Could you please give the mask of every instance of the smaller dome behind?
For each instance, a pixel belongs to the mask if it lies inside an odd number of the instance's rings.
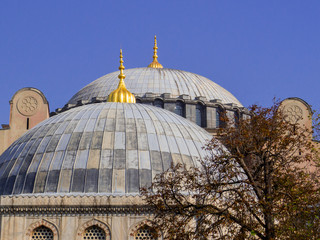
[[[125,194],[138,194],[140,187],[150,185],[154,176],[168,168],[172,162],[176,163],[180,162],[190,166],[198,166],[198,160],[207,154],[202,147],[212,138],[206,131],[193,123],[169,111],[151,106],[138,104],[104,102],[86,105],[71,109],[48,119],[42,122],[25,134],[8,148],[0,157],[0,195],[47,193],[61,194],[70,193],[82,193]]]
[[[124,74],[126,75],[126,88],[136,96],[144,97],[147,92],[151,92],[159,96],[160,96],[164,93],[170,93],[172,98],[176,98],[184,94],[188,95],[193,99],[200,96],[205,97],[208,101],[211,100],[220,99],[223,104],[233,103],[242,108],[242,104],[227,90],[205,77],[192,73],[184,71],[165,68],[150,68],[136,68],[124,70]],[[107,98],[110,93],[118,87],[118,77],[119,71],[117,71],[103,76],[87,85],[78,92],[69,100],[68,104],[75,104],[80,100],[90,100],[95,97],[100,98]]]

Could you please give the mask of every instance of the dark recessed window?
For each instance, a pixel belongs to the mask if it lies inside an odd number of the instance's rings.
[[[226,115],[225,110],[220,107],[219,106],[216,110],[216,128],[220,128],[225,127],[226,121]]]
[[[160,99],[156,99],[154,102],[154,106],[161,108],[164,108],[164,104],[162,100]]]
[[[29,118],[27,118],[27,122],[26,126],[27,124],[26,128],[28,131],[30,123]]]
[[[206,110],[205,106],[199,103],[196,106],[196,121],[197,125],[201,126],[202,127],[206,127],[206,114],[205,110]]]
[[[185,107],[183,102],[179,101],[177,101],[176,104],[174,112],[178,115],[182,116],[183,117],[185,116],[184,111],[185,113]]]
[[[238,127],[240,119],[240,113],[237,111],[235,111],[234,114],[234,119],[235,127]]]

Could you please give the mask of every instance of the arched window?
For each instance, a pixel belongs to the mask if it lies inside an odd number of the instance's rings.
[[[54,235],[51,229],[48,228],[44,226],[39,226],[41,227],[37,227],[32,233],[32,235],[31,239],[44,240],[52,240],[54,239]]]
[[[216,128],[221,128],[225,127],[226,115],[225,111],[221,107],[217,107],[219,108],[216,108]]]
[[[155,99],[154,104],[154,106],[161,108],[164,108],[164,104],[162,100],[160,99]]]
[[[197,125],[201,126],[202,127],[206,127],[206,123],[205,110],[205,106],[199,103],[196,106],[196,121]]]
[[[106,240],[106,234],[104,230],[99,227],[95,225],[86,229],[83,235],[83,240]]]
[[[152,228],[146,225],[142,227],[137,230],[134,237],[135,240],[145,239],[146,240],[155,240],[157,239],[157,235],[155,230]]]
[[[184,111],[185,113],[184,107],[185,107],[183,102],[179,101],[177,101],[176,104],[174,112],[178,115],[182,116],[183,117],[185,116]]]

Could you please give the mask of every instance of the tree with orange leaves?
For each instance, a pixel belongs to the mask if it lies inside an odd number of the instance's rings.
[[[217,135],[206,147],[208,158],[199,160],[199,166],[188,168],[181,164],[173,165],[166,171],[156,176],[151,187],[142,189],[146,204],[152,206],[154,210],[154,217],[151,224],[162,232],[165,239],[260,239],[264,240],[279,239],[320,239],[319,206],[320,202],[319,179],[320,168],[318,155],[314,143],[311,139],[312,133],[303,126],[287,122],[278,102],[271,107],[266,108],[255,105],[251,107],[251,119],[241,119],[235,124],[229,121],[224,128],[219,129]]]

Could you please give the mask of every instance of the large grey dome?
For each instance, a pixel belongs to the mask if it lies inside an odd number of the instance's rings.
[[[191,166],[196,165],[198,159],[204,157],[205,153],[202,147],[211,137],[206,131],[189,121],[169,111],[151,106],[139,104],[107,103],[88,104],[74,108],[45,120],[25,134],[8,148],[0,157],[0,195],[47,193],[81,193],[136,194],[141,186],[149,185],[156,174],[168,168],[171,163],[181,162]]]
[[[200,96],[206,97],[208,101],[216,99],[220,99],[223,104],[233,103],[242,108],[242,105],[232,94],[222,87],[205,77],[192,73],[184,71],[164,68],[134,68],[132,69],[124,70],[126,77],[126,86],[128,90],[137,96],[143,97],[148,92],[152,92],[159,96],[164,93],[171,93],[171,97],[175,98],[184,94],[188,95],[193,99]],[[89,84],[83,88],[78,92],[69,100],[68,104],[75,104],[80,100],[90,100],[95,97],[106,97],[118,86],[118,71],[105,75]]]

